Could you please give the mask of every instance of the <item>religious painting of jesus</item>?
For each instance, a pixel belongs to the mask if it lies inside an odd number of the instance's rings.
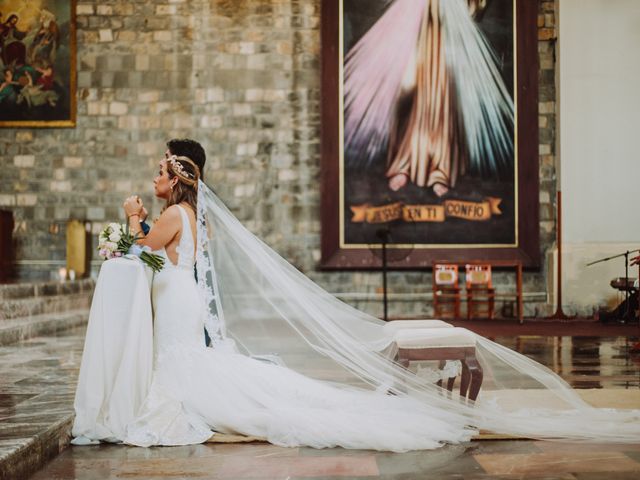
[[[76,107],[75,89],[76,85],[75,1],[61,0],[0,0],[0,126],[11,127],[75,127]]]
[[[520,190],[531,191],[537,188],[537,172],[533,177],[534,188],[522,185],[521,159],[531,164],[530,149],[525,153],[517,149],[518,115],[531,116],[531,100],[522,111],[519,95],[518,68],[523,63],[522,34],[517,29],[526,22],[520,15],[533,16],[515,0],[338,0],[334,14],[338,21],[338,39],[336,46],[338,89],[338,147],[329,160],[337,153],[338,209],[337,249],[348,251],[372,249],[381,243],[380,228],[390,233],[390,247],[425,251],[413,257],[436,258],[444,250],[521,250],[522,219]],[[330,63],[326,48],[323,53],[325,72]],[[326,36],[331,27],[325,23],[323,32]],[[537,134],[527,142],[537,141]]]

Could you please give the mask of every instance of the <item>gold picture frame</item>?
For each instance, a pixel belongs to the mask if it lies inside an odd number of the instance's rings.
[[[45,0],[25,2],[21,0],[0,0],[0,126],[13,128],[28,127],[62,128],[76,126],[77,103],[76,94],[77,83],[76,36],[76,0]]]

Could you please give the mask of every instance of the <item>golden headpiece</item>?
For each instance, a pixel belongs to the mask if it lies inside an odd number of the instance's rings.
[[[197,185],[198,180],[200,176],[200,172],[199,168],[192,160],[187,157],[183,156],[172,155],[167,158],[167,162],[171,165],[171,169],[178,178],[185,183],[192,185]],[[187,172],[184,168],[181,162],[190,164],[194,168],[194,173]]]

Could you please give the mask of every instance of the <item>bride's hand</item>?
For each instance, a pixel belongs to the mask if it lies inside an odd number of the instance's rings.
[[[127,198],[123,205],[125,212],[126,216],[129,217],[136,214],[140,216],[144,208],[142,202],[138,196],[134,195]]]

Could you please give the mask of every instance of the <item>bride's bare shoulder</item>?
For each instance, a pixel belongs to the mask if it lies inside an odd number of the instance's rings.
[[[175,204],[168,207],[162,212],[161,217],[164,216],[167,218],[170,218],[174,217],[178,218],[180,216],[179,209],[178,211],[179,207],[177,204]]]
[[[166,225],[168,224],[181,223],[181,219],[179,210],[177,205],[171,205],[163,211],[157,221]]]

